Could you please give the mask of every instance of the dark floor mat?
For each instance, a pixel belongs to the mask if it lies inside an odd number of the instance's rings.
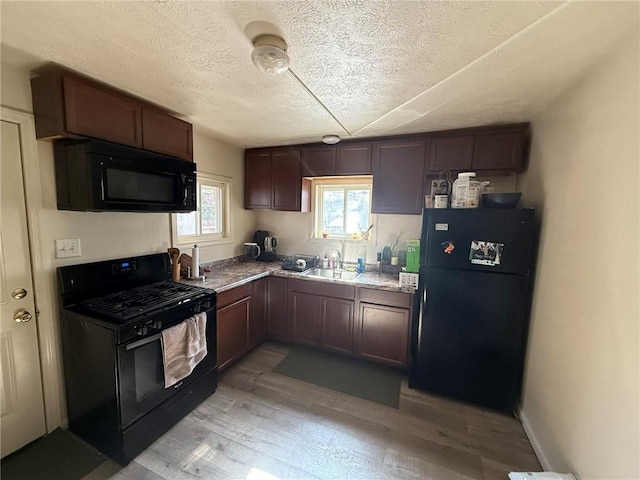
[[[25,447],[3,459],[0,466],[1,480],[79,480],[107,459],[66,430],[56,429],[54,432],[33,442]]]
[[[392,368],[368,363],[354,359],[303,348],[295,347],[272,371],[277,373],[381,404],[398,408],[399,403],[400,385],[402,376],[401,372]]]

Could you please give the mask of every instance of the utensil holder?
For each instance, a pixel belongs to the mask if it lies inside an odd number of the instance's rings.
[[[172,280],[176,282],[180,280],[180,268],[181,264],[179,263],[176,263],[172,264]]]

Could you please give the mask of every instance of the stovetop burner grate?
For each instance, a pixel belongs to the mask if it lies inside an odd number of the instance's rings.
[[[138,316],[156,312],[198,297],[208,292],[203,288],[178,283],[167,280],[137,287],[129,290],[125,290],[79,302],[78,306],[88,312],[108,317],[121,322],[129,320]]]

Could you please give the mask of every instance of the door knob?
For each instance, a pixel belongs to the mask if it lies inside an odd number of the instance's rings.
[[[14,315],[14,320],[19,323],[24,323],[28,322],[32,319],[32,315],[30,313],[25,310],[18,310]]]
[[[12,291],[11,296],[15,299],[21,299],[27,296],[27,291],[23,288],[17,288]]]

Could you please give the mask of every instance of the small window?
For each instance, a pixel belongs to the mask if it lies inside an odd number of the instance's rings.
[[[229,195],[230,179],[209,174],[198,172],[197,177],[197,202],[198,208],[196,212],[173,214],[174,243],[180,244],[201,243],[214,243],[230,238],[229,217]]]
[[[336,183],[336,181],[325,180],[316,183],[315,220],[315,238],[327,237],[332,238],[352,239],[354,235],[366,231],[371,223],[371,189],[372,183],[370,178],[355,180],[350,178],[348,183]]]

